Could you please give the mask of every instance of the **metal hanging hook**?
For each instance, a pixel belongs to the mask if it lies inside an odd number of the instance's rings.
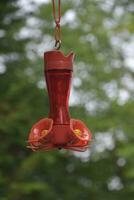
[[[55,41],[55,46],[56,50],[59,50],[61,46],[61,40],[57,41]]]
[[[61,30],[60,26],[61,12],[61,0],[58,0],[58,12],[56,16],[56,6],[55,1],[57,0],[52,0],[53,10],[53,14],[56,26],[55,27],[54,33],[55,39],[55,47],[58,51],[60,49],[61,45]]]

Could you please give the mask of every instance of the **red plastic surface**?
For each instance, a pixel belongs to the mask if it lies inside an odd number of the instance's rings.
[[[71,119],[69,113],[69,108],[68,104],[69,98],[72,75],[73,66],[72,61],[73,63],[74,54],[72,53],[65,57],[61,51],[49,51],[44,54],[45,64],[45,74],[48,91],[50,104],[50,110],[49,117],[41,120],[34,125],[31,130],[28,141],[30,147],[33,151],[42,150],[48,150],[53,148],[57,148],[61,149],[61,148],[74,150],[79,151],[84,151],[88,148],[88,144],[92,137],[90,132],[83,122],[79,120],[75,119]]]

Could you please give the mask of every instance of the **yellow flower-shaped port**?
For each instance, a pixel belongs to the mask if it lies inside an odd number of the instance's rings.
[[[43,130],[41,133],[41,137],[44,137],[48,134],[48,130]]]
[[[76,136],[81,136],[82,134],[82,133],[79,129],[75,129],[74,132]]]

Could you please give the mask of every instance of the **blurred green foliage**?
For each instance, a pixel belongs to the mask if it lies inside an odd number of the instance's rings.
[[[134,45],[134,4],[133,0],[120,0],[116,1],[100,0],[73,0],[62,1],[62,35],[63,45],[62,49],[66,54],[72,49],[76,54],[74,71],[73,92],[72,97],[73,101],[70,106],[71,117],[82,119],[91,130],[94,138],[90,148],[86,153],[75,153],[67,151],[53,151],[42,153],[33,153],[26,148],[26,142],[31,125],[48,114],[49,105],[46,88],[43,84],[43,52],[53,47],[53,20],[51,12],[51,1],[46,1],[40,5],[38,1],[12,0],[1,0],[0,3],[0,200],[32,200],[37,199],[54,200],[85,200],[89,199],[96,200],[133,200],[134,196],[134,137],[133,133],[134,127],[134,114],[133,93],[134,85],[133,81],[134,71],[128,62],[132,53],[132,42]]]

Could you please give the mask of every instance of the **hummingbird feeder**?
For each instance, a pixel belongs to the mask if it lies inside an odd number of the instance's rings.
[[[56,25],[55,30],[55,45],[56,49],[51,51],[45,52],[44,55],[44,64],[45,62],[44,71],[45,77],[47,85],[48,92],[50,105],[50,110],[48,118],[44,118],[35,124],[33,126],[30,132],[28,140],[28,147],[35,151],[44,151],[57,148],[60,149],[68,149],[76,151],[84,151],[88,148],[88,144],[91,139],[91,133],[82,121],[78,119],[74,119],[70,117],[69,112],[69,106],[68,106],[70,91],[71,82],[73,69],[73,65],[74,53],[69,53],[66,57],[63,52],[59,50],[61,45],[61,41],[60,20],[61,16],[60,7],[60,0],[58,0],[58,20],[56,17],[55,0],[52,0],[53,8],[53,13]]]

